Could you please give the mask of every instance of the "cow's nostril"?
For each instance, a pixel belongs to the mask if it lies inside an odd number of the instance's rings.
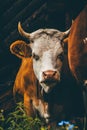
[[[49,71],[45,71],[43,72],[43,76],[45,79],[49,78],[53,78],[57,72],[56,71],[48,70]]]

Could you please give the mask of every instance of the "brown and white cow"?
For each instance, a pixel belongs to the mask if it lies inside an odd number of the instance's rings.
[[[36,115],[36,111],[39,111],[39,113],[41,117],[46,119],[46,121],[49,115],[47,109],[48,104],[39,98],[40,96],[40,92],[39,94],[40,90],[39,90],[40,88],[38,82],[34,73],[33,68],[32,57],[29,57],[25,58],[22,53],[23,53],[25,52],[20,52],[20,55],[16,52],[20,50],[17,50],[16,45],[18,46],[19,45],[20,47],[20,44],[27,44],[24,41],[20,40],[17,41],[13,42],[11,46],[10,47],[11,52],[18,57],[22,59],[22,62],[19,70],[16,77],[13,89],[13,93],[15,94],[17,93],[23,96],[24,104],[25,109],[27,114],[28,115],[32,117],[35,117]],[[25,46],[23,51],[25,51],[26,52],[26,56],[27,56],[28,52],[27,54],[26,50]]]
[[[58,119],[59,112],[60,114],[62,110],[62,108],[60,111],[61,105],[53,103],[57,100],[58,99],[55,99],[57,96],[57,94],[53,94],[57,91],[53,90],[54,92],[44,96],[43,97],[38,99],[37,93],[39,93],[39,96],[41,97],[41,93],[48,93],[52,90],[50,89],[56,88],[58,81],[60,83],[63,60],[64,53],[62,45],[62,40],[68,35],[69,31],[69,30],[65,32],[61,32],[57,30],[53,29],[40,29],[30,34],[26,34],[22,29],[19,23],[19,30],[23,35],[27,35],[27,37],[29,37],[31,44],[27,44],[23,41],[20,40],[13,43],[10,47],[11,52],[17,56],[22,59],[22,63],[16,78],[14,86],[14,92],[16,92],[21,93],[24,97],[24,105],[29,116],[34,116],[35,114],[35,110],[36,110],[41,114],[39,115],[47,121],[45,122],[49,122],[50,120],[55,118],[56,115]],[[38,85],[42,87],[39,88],[42,90],[37,90],[38,87],[39,89]],[[41,99],[45,96],[45,100]],[[37,86],[37,82],[39,82],[38,84]],[[57,108],[57,112],[56,110]]]
[[[70,69],[72,72],[74,76],[78,82],[78,83],[82,85],[83,98],[84,100],[85,114],[87,117],[87,4],[85,7],[77,17],[73,23],[71,29],[70,34],[68,40],[68,57]],[[84,120],[85,123],[84,126],[87,124],[87,121]],[[83,128],[86,129],[87,129],[87,128]]]
[[[15,94],[17,93],[23,96],[25,110],[26,110],[27,115],[34,117],[35,117],[37,113],[38,113],[40,117],[44,119],[46,123],[53,122],[51,121],[56,120],[53,118],[60,118],[58,117],[63,110],[62,106],[61,104],[57,104],[52,101],[54,97],[54,95],[56,96],[53,91],[53,95],[52,92],[49,96],[45,95],[44,97],[41,91],[41,87],[38,82],[38,80],[37,80],[33,70],[33,64],[32,57],[27,57],[27,53],[28,54],[25,47],[23,46],[22,47],[24,48],[20,48],[23,50],[23,52],[21,51],[19,55],[18,53],[19,49],[17,47],[23,44],[23,45],[27,43],[23,42],[25,41],[19,40],[14,42],[13,42],[11,46],[10,47],[11,52],[18,57],[22,59],[22,62],[19,70],[16,77],[13,89],[13,93]],[[25,59],[24,52],[24,50],[26,54],[26,58]],[[51,108],[51,112],[50,110]]]
[[[58,86],[56,85],[54,89],[49,93],[47,94],[40,89],[42,88],[40,85],[37,80],[33,70],[33,64],[32,57],[26,57],[26,59],[23,55],[23,52],[21,51],[19,56],[18,53],[19,49],[16,47],[21,44],[26,44],[24,41],[20,40],[17,41],[13,42],[11,46],[10,47],[11,52],[18,57],[22,59],[22,62],[16,77],[13,89],[14,94],[18,93],[19,94],[23,96],[25,110],[26,110],[27,115],[34,117],[35,117],[37,113],[41,119],[42,117],[46,123],[55,122],[65,118],[69,113],[71,114],[71,110],[74,109],[72,98],[73,98],[73,94],[71,85],[74,86],[72,78],[69,73],[67,62],[67,59],[64,63],[62,78],[62,80]],[[24,50],[27,54],[26,48],[24,48]],[[75,91],[74,93],[74,98],[75,96]],[[65,67],[65,71],[64,69]],[[64,74],[65,72],[65,76]],[[18,96],[17,98],[19,98]],[[67,112],[68,114],[66,114]],[[71,82],[68,82],[69,81]]]
[[[64,49],[61,43],[62,43],[63,38],[66,33],[62,33],[56,30],[45,29],[42,29],[31,34],[36,37],[34,38],[39,40],[38,43],[36,39],[35,46],[33,44],[35,43],[31,43],[31,45],[27,44],[23,41],[19,40],[13,43],[10,47],[11,52],[17,56],[22,59],[22,62],[15,81],[14,86],[14,92],[18,92],[24,96],[24,105],[26,109],[28,115],[34,117],[37,111],[41,117],[45,119],[46,123],[56,120],[63,119],[65,115],[64,113],[70,113],[71,109],[75,109],[72,107],[74,107],[72,102],[76,102],[74,101],[76,100],[72,101],[73,97],[73,90],[71,89],[75,88],[70,86],[75,86],[73,83],[72,76],[70,76],[69,71],[67,60],[67,56],[64,55]],[[36,72],[39,71],[39,67],[43,69],[47,67],[47,69],[49,70],[44,73],[42,73],[42,77],[44,78],[44,83],[40,83],[40,79],[38,77],[40,76],[35,76]],[[30,47],[34,49],[32,54],[31,51]],[[22,32],[23,36],[26,33],[22,31],[23,33]],[[40,56],[36,55],[37,53],[39,54],[40,52]],[[28,38],[31,35],[27,34]],[[56,72],[56,73],[53,72],[54,68]],[[33,64],[35,68],[33,70]],[[48,88],[43,88],[46,86]],[[74,93],[74,98],[75,96],[75,91]],[[34,70],[36,71],[34,74]],[[52,85],[52,89],[50,88]],[[45,60],[44,62],[42,61]]]

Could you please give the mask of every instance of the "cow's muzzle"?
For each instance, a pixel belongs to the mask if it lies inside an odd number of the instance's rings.
[[[41,79],[40,83],[44,91],[47,93],[51,92],[51,90],[55,87],[58,82],[60,82],[60,76],[57,71],[49,70],[45,71],[42,73],[42,81]]]
[[[48,70],[49,71],[44,71],[43,74],[43,78],[46,79],[55,78],[57,72],[56,71]]]
[[[45,70],[42,74],[42,79],[44,79],[40,82],[42,83],[49,84],[47,85],[58,82],[60,79],[60,75],[59,77],[57,71],[49,70],[46,71]]]

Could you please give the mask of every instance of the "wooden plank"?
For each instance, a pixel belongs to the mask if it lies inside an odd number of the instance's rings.
[[[42,6],[44,2],[44,0],[43,1],[41,0],[34,0],[34,2],[32,2],[28,5],[20,12],[14,17],[16,18],[12,18],[10,22],[5,26],[3,28],[3,32],[4,38],[8,33],[9,35],[9,31],[10,32],[17,27],[18,20],[19,21],[24,21],[27,17],[31,16],[32,13],[36,11],[34,10],[36,10]]]
[[[10,8],[15,1],[16,0],[4,0],[6,1],[2,0],[0,2],[0,18],[4,12],[9,8]]]
[[[2,102],[2,99],[7,100],[9,100],[6,98],[8,98],[10,94],[11,97],[12,93],[12,89],[9,89],[6,93],[5,91],[3,95],[0,95],[0,99]]]
[[[16,2],[12,4],[12,6],[5,11],[2,16],[3,26],[7,24],[9,21],[10,23],[11,18],[15,17],[17,14],[18,13],[22,10],[24,9],[22,8],[24,8],[29,4],[31,0],[17,0]]]
[[[45,13],[46,15],[46,4],[47,3],[43,4],[43,6],[42,6],[37,10],[29,17],[22,23],[22,26],[24,26],[25,30],[29,31],[28,30],[31,32],[35,30],[36,28],[33,27],[34,23],[33,25],[34,21],[37,21],[41,16],[42,20],[39,22],[38,21],[36,26],[39,28],[41,26],[42,26],[42,22],[41,21],[44,21],[46,27],[46,21],[45,23],[46,19],[45,17],[46,17]],[[11,42],[21,38],[21,39],[25,40],[25,38],[21,37],[17,30],[18,29],[14,29],[3,41],[5,42],[3,43],[8,43],[8,48],[10,46]],[[32,22],[32,27],[31,25]],[[39,24],[39,27],[38,26]]]

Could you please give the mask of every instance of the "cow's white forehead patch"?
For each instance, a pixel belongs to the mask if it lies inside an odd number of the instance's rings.
[[[31,38],[32,39],[36,39],[42,36],[42,35],[46,35],[44,34],[57,37],[60,36],[61,32],[59,30],[53,29],[40,29],[32,33]]]
[[[34,40],[34,44],[32,50],[33,48],[33,52],[37,52],[35,53],[40,54],[42,52],[44,52],[48,50],[54,50],[54,48],[56,52],[57,49],[62,50],[61,42],[58,38],[54,37],[51,38],[49,35],[43,34],[45,35],[43,35],[37,39]]]

